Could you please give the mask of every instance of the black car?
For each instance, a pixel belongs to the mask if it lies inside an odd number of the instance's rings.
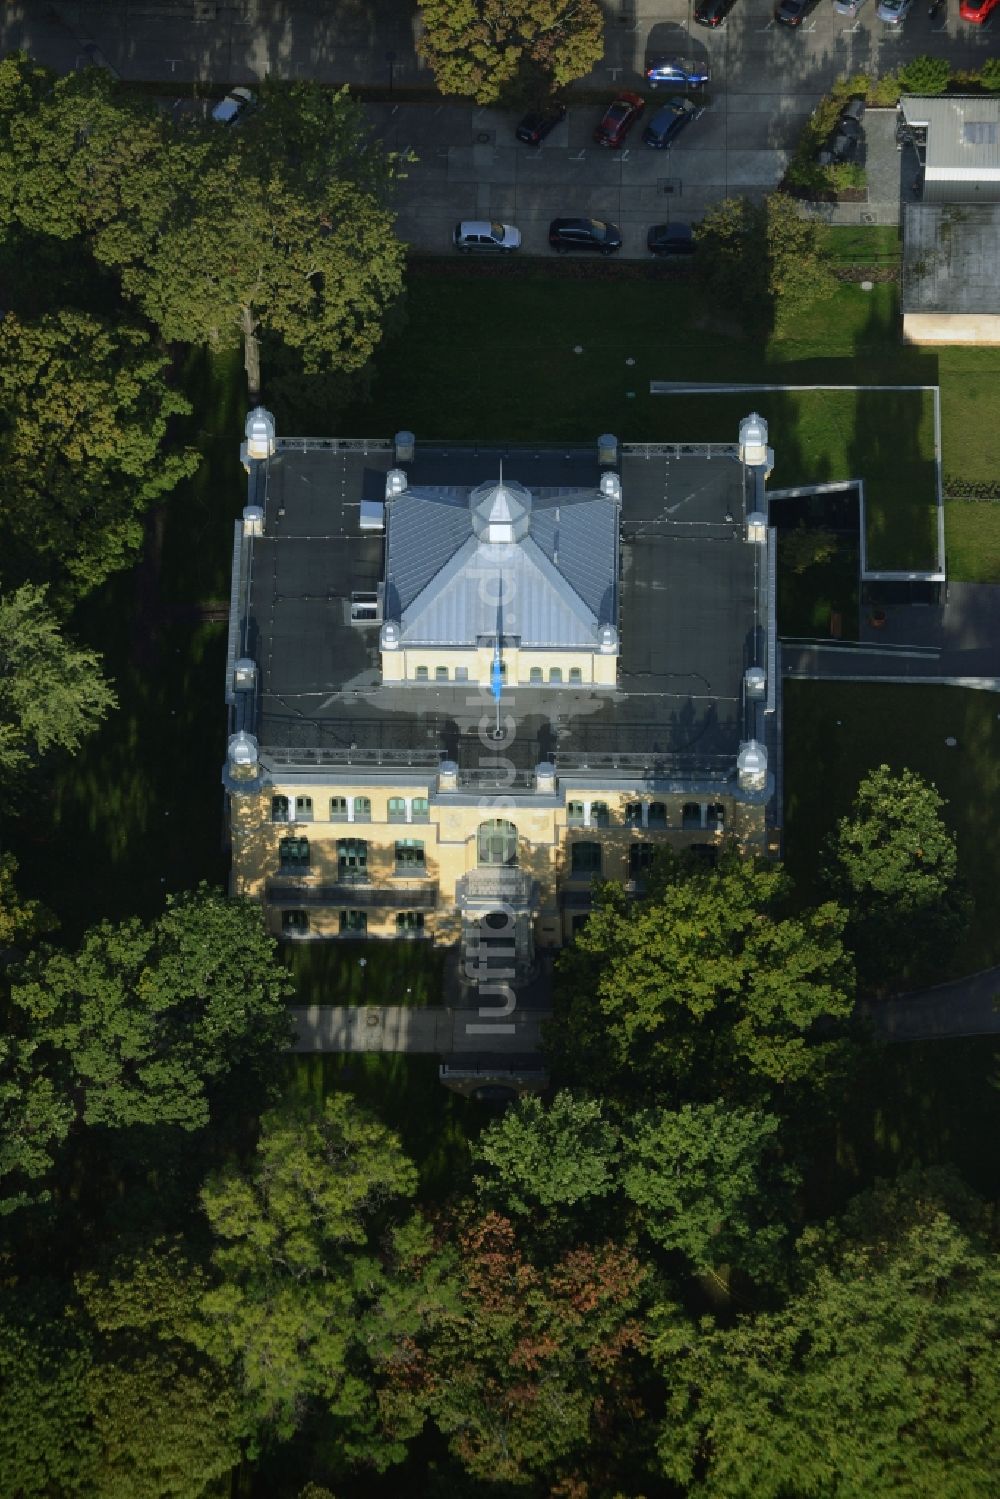
[[[656,111],[643,133],[642,140],[646,146],[656,149],[661,149],[670,145],[689,123],[693,121],[703,111],[688,98],[677,96],[670,99]]]
[[[652,225],[647,234],[647,249],[654,255],[659,257],[678,256],[689,256],[695,253],[696,246],[691,226],[683,223],[669,224]]]
[[[774,11],[774,19],[781,24],[796,27],[800,26],[806,16],[813,7],[815,0],[780,0]]]
[[[821,166],[841,165],[858,162],[861,152],[861,137],[856,134],[850,134],[837,130],[833,134],[824,147],[819,150],[816,157],[817,164]]]
[[[845,106],[841,112],[840,119],[841,123],[846,126],[849,120],[860,129],[865,112],[865,102],[863,98],[852,98]]]
[[[590,218],[558,218],[551,221],[549,228],[549,245],[559,253],[565,253],[571,250],[588,250],[609,255],[620,249],[622,244],[621,230],[615,224]]]
[[[530,112],[524,116],[515,129],[516,139],[530,145],[539,145],[552,130],[566,118],[567,106],[557,103],[549,103],[541,110]]]
[[[694,19],[696,23],[713,28],[720,26],[727,16],[736,0],[698,0],[694,13]]]

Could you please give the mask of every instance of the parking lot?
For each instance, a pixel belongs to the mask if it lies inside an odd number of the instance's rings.
[[[778,185],[803,123],[836,77],[864,70],[879,76],[923,53],[947,56],[955,68],[976,68],[997,51],[1000,21],[979,28],[959,20],[955,0],[932,20],[925,0],[917,0],[902,27],[890,27],[876,18],[876,0],[865,0],[855,19],[836,14],[831,0],[820,0],[798,29],[781,26],[773,19],[773,0],[738,0],[724,24],[714,31],[692,23],[692,0],[655,0],[637,9],[632,0],[607,0],[606,56],[597,70],[579,85],[587,96],[537,149],[514,142],[515,114],[456,103],[369,104],[373,128],[389,147],[417,154],[399,186],[400,230],[420,250],[443,250],[457,220],[485,217],[518,224],[526,253],[545,251],[548,221],[557,214],[610,218],[624,229],[624,254],[645,254],[645,229],[654,222],[698,220],[709,205],[733,194],[762,195]],[[57,69],[85,64],[84,44],[95,45],[124,78],[200,80],[251,85],[266,74],[373,85],[432,85],[415,53],[409,7],[400,0],[323,7],[267,0],[168,6],[161,0],[83,1],[68,5],[9,4],[0,23],[0,46],[25,46]],[[640,132],[654,105],[618,151],[595,146],[592,131],[617,89],[640,87],[645,57],[653,52],[704,58],[711,72],[703,112],[666,151],[643,148]],[[888,188],[896,168],[890,159],[879,164],[872,202],[843,209],[846,220],[885,222],[893,210]]]

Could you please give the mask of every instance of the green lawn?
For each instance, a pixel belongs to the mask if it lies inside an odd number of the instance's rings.
[[[945,816],[957,834],[961,869],[976,900],[976,912],[970,937],[953,965],[955,973],[968,972],[1000,962],[1000,925],[996,918],[996,886],[1000,852],[1000,700],[994,694],[943,686],[911,686],[791,681],[784,687],[785,833],[787,866],[806,895],[814,893],[817,850],[838,818],[848,811],[858,782],[866,771],[880,764],[911,768],[934,782],[948,803]],[[946,746],[948,736],[958,739],[956,748]]]
[[[1000,581],[1000,501],[953,500],[945,502],[945,523],[947,570],[949,578],[958,581],[993,583]],[[995,472],[1000,475],[1000,467]]]
[[[298,1003],[306,1005],[323,1004],[371,1004],[415,1007],[442,1004],[443,968],[443,950],[426,941],[390,942],[374,939],[343,944],[335,942],[290,942],[282,947],[282,958],[295,977]]]

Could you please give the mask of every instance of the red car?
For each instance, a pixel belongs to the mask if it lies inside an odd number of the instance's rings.
[[[961,18],[974,24],[983,25],[994,9],[1000,4],[1000,0],[961,0],[959,13]]]
[[[634,92],[623,91],[608,107],[594,132],[594,141],[601,145],[614,148],[620,146],[629,131],[642,114],[645,106],[643,98]]]

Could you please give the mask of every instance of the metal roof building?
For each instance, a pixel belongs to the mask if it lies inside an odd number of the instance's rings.
[[[966,96],[902,96],[900,109],[910,130],[926,139],[920,148],[924,166],[923,201],[927,203],[981,203],[1000,202],[1000,97]]]

